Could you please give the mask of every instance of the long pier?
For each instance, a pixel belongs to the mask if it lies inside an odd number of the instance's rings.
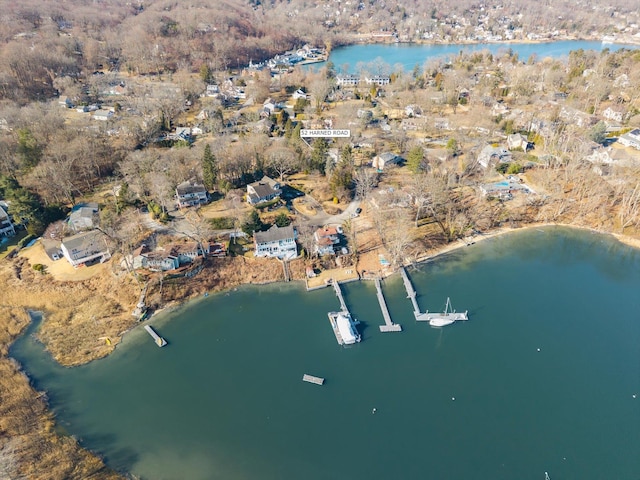
[[[341,311],[346,312],[348,313],[349,311],[344,300],[338,281],[334,280],[332,280],[332,284],[341,306]]]
[[[156,344],[160,347],[167,345],[167,344],[166,340],[158,335],[153,329],[150,325],[145,325],[144,328],[150,335],[154,340]]]
[[[413,305],[414,315],[417,319],[421,314],[419,306],[416,299],[417,294],[413,287],[404,267],[400,268],[401,277],[402,275],[404,285],[407,292],[407,296],[411,301]]]
[[[377,296],[378,300],[385,323],[385,325],[379,325],[380,332],[397,332],[402,331],[401,325],[393,323],[390,316],[384,296],[382,291],[380,279],[376,277],[375,284],[377,292]]]

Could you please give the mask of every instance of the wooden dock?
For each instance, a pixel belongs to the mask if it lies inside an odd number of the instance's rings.
[[[338,281],[334,280],[332,280],[332,284],[341,306],[341,310],[348,313],[348,309],[344,300],[339,283]]]
[[[411,282],[404,267],[400,267],[400,271],[407,294],[407,298],[411,298],[410,299],[413,305],[414,315],[417,319],[421,314],[419,306],[416,299],[417,294],[413,287]]]
[[[145,325],[144,328],[150,335],[154,340],[156,344],[160,347],[167,345],[167,344],[166,340],[158,335],[153,329],[150,325]]]
[[[323,384],[325,380],[324,378],[311,375],[307,374],[305,374],[304,373],[302,381],[318,385],[323,385]]]
[[[385,325],[379,325],[380,332],[397,332],[402,331],[401,325],[393,323],[390,316],[384,296],[382,291],[380,279],[376,277],[375,284],[377,292],[377,297],[381,310],[385,323]]]

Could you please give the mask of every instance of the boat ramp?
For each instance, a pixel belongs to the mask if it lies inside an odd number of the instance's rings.
[[[323,385],[323,384],[325,380],[324,378],[311,375],[307,374],[303,374],[303,381],[306,382],[318,385]]]
[[[162,347],[166,345],[168,345],[167,344],[166,340],[157,334],[150,325],[145,325],[144,328],[154,340],[157,345],[157,346]]]
[[[401,325],[392,322],[382,290],[381,286],[381,282],[379,278],[375,278],[375,284],[377,292],[377,296],[378,300],[385,323],[385,325],[379,325],[380,332],[397,332],[402,331]]]

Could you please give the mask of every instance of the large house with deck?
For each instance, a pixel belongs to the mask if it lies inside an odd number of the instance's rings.
[[[11,236],[15,235],[15,228],[6,210],[0,205],[0,236]]]
[[[295,239],[295,231],[293,226],[281,227],[273,225],[270,229],[264,232],[254,232],[254,245],[255,249],[254,254],[257,257],[273,257],[283,259],[291,259],[297,257],[297,249]]]
[[[196,206],[208,203],[208,196],[207,191],[203,184],[199,184],[187,181],[180,184],[176,187],[176,196],[179,208],[183,208],[192,206]]]
[[[77,267],[96,260],[103,262],[111,257],[110,249],[107,243],[107,238],[105,234],[98,230],[85,231],[72,236],[64,238],[60,246],[63,255],[72,266]]]

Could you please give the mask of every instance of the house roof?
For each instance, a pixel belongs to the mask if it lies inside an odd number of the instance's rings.
[[[324,226],[326,227],[317,228],[316,233],[318,237],[325,237],[338,235],[338,233],[336,227],[332,226]]]
[[[277,225],[273,225],[270,229],[265,232],[254,232],[254,238],[256,243],[266,243],[295,238],[294,229],[292,225],[285,227],[278,227]]]
[[[91,231],[79,233],[70,237],[63,238],[62,244],[69,252],[74,251],[90,250],[93,251],[101,251],[107,249],[106,240],[106,235],[98,230],[91,230]]]
[[[189,181],[185,181],[176,187],[176,192],[180,195],[186,195],[196,193],[206,193],[206,190],[204,186],[205,185],[193,183]]]
[[[264,176],[259,182],[255,182],[250,184],[258,198],[263,198],[275,194],[280,192],[274,188],[277,184],[278,186],[278,182],[266,176]],[[253,194],[251,198],[254,198]]]

